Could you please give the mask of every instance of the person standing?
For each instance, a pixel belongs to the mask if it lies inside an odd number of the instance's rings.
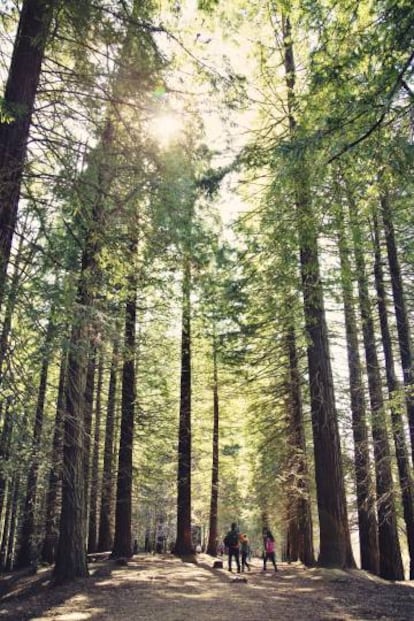
[[[247,567],[248,571],[250,571],[250,565],[248,562],[248,560],[250,552],[249,540],[248,539],[247,534],[244,534],[240,535],[240,541],[241,563],[241,571],[243,572],[245,571],[245,567]]]
[[[228,569],[231,573],[232,569],[232,558],[234,557],[236,564],[237,568],[237,572],[240,573],[240,553],[239,546],[240,538],[239,531],[235,522],[231,523],[231,528],[226,535],[224,539],[224,543],[228,551]]]
[[[264,541],[263,564],[263,571],[266,571],[266,564],[269,559],[274,567],[274,571],[277,572],[278,570],[276,562],[275,547],[275,540],[270,530],[266,529],[264,536]]]

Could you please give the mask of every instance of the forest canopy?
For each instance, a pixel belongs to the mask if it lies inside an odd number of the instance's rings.
[[[0,13],[0,570],[51,564],[56,583],[88,575],[88,555],[106,551],[119,560],[142,550],[189,555],[199,546],[214,557],[232,521],[249,536],[253,550],[261,555],[264,529],[275,532],[278,557],[324,567],[360,567],[389,580],[414,579],[414,366],[411,327],[414,311],[413,165],[414,8],[408,0],[227,1],[101,0],[7,0]]]

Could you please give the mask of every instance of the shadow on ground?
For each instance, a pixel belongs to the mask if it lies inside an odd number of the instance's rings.
[[[0,621],[130,621],[135,618],[144,621],[181,621],[186,620],[211,621],[219,617],[221,621],[262,621],[266,619],[277,619],[301,621],[366,621],[376,619],[384,621],[411,621],[414,617],[414,590],[411,583],[388,583],[363,572],[315,569],[308,570],[299,565],[279,564],[279,572],[262,572],[259,559],[253,561],[252,571],[245,574],[246,582],[235,581],[237,576],[224,569],[213,569],[213,558],[200,554],[194,563],[189,559],[183,561],[171,555],[137,555],[124,567],[108,559],[90,563],[90,577],[57,587],[51,587],[51,569],[41,569],[37,575],[12,574],[0,577]]]

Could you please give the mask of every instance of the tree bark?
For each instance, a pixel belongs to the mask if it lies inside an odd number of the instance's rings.
[[[55,330],[53,320],[53,311],[52,309],[43,346],[41,369],[34,423],[32,442],[32,454],[29,469],[25,501],[23,513],[20,540],[20,547],[16,564],[20,568],[27,567],[37,562],[40,552],[35,543],[36,511],[38,478],[41,455],[40,454],[43,424],[44,418],[44,411],[51,345]]]
[[[341,208],[336,220],[341,271],[341,281],[344,310],[349,376],[352,420],[352,427],[354,443],[354,463],[357,503],[361,568],[379,574],[379,567],[378,526],[376,516],[375,501],[370,462],[368,428],[366,417],[366,406],[362,373],[362,366],[359,349],[358,329],[353,291],[353,281],[349,253],[344,226],[344,214]]]
[[[59,520],[58,505],[58,499],[62,478],[63,438],[63,428],[64,406],[65,384],[67,360],[66,349],[61,352],[61,358],[55,416],[51,466],[49,474],[48,487],[46,498],[45,535],[42,553],[42,560],[51,564],[55,562],[58,537],[58,524]]]
[[[394,229],[391,205],[388,192],[383,189],[380,198],[389,266],[397,327],[398,338],[403,377],[410,435],[412,462],[414,465],[414,378],[413,357],[409,322],[400,265],[399,261]]]
[[[216,336],[214,333],[213,340],[213,434],[212,455],[211,490],[210,509],[209,532],[209,536],[207,548],[207,554],[213,556],[217,556],[218,530],[218,500],[219,478],[219,398],[218,381],[217,358],[217,343]]]
[[[92,422],[96,366],[96,358],[97,352],[94,340],[95,334],[95,327],[91,328],[90,339],[89,353],[87,365],[84,404],[84,413],[85,427],[84,434],[85,438],[84,443],[84,465],[85,473],[84,478],[86,510],[88,516],[88,506],[90,482],[91,444]]]
[[[13,475],[12,480],[10,496],[10,525],[7,533],[6,534],[5,557],[5,570],[10,571],[14,568],[15,554],[14,555],[19,514],[20,487],[21,481],[21,474],[18,469]]]
[[[5,510],[4,521],[1,540],[0,555],[0,567],[1,571],[6,570],[8,556],[9,534],[10,536],[14,494],[14,488],[18,474],[14,473],[10,478],[8,486]]]
[[[115,526],[113,557],[131,557],[133,553],[132,548],[131,528],[132,520],[132,481],[134,422],[134,417],[136,393],[136,377],[135,362],[137,283],[136,272],[129,274],[128,293],[125,316],[124,351],[124,359],[122,377],[121,427],[119,448]],[[135,265],[135,257],[137,250],[137,241],[132,239],[130,248],[133,265]]]
[[[11,116],[11,120],[0,122],[0,308],[4,299],[4,288],[12,241],[16,223],[22,176],[26,156],[28,139],[36,93],[38,86],[47,38],[56,1],[34,0],[25,0],[23,3],[4,95],[4,106],[7,113]]]
[[[286,346],[289,363],[288,394],[289,438],[292,468],[295,476],[295,482],[290,504],[288,511],[289,515],[289,534],[288,538],[290,559],[293,560],[292,556],[298,557],[305,566],[314,566],[315,560],[313,542],[313,533],[309,483],[309,477],[306,453],[306,443],[303,416],[302,399],[296,342],[296,336],[294,328],[290,326],[286,336]]]
[[[53,574],[54,583],[59,583],[88,575],[86,549],[85,447],[85,395],[92,320],[92,310],[100,280],[99,256],[103,241],[102,235],[105,230],[105,207],[104,200],[115,172],[111,156],[111,149],[113,141],[113,129],[111,121],[107,119],[102,136],[102,144],[97,147],[91,158],[91,167],[96,165],[97,189],[90,205],[85,204],[85,237],[75,309],[77,313],[70,336],[65,402],[63,473],[62,496],[62,506],[59,539],[56,562]]]
[[[117,388],[118,343],[118,339],[115,338],[113,349],[108,393],[107,412],[105,434],[104,459],[102,482],[102,487],[98,543],[98,550],[99,552],[112,550],[113,544],[112,524],[113,502],[114,462],[114,436],[115,414],[115,403]]]
[[[391,334],[388,320],[386,291],[382,263],[380,234],[377,218],[374,214],[374,233],[375,261],[374,268],[378,308],[380,320],[382,339],[384,353],[387,384],[390,400],[391,421],[401,490],[403,509],[410,560],[410,580],[414,579],[414,489],[405,437],[403,418],[398,406],[393,403],[394,398],[402,393],[400,384],[396,377]]]
[[[4,376],[4,364],[7,358],[8,352],[9,337],[12,325],[13,314],[16,302],[17,291],[22,267],[23,259],[24,233],[19,240],[17,251],[15,257],[13,273],[10,284],[10,286],[4,311],[4,316],[1,335],[0,338],[0,388],[3,384]],[[32,259],[32,252],[30,252],[28,257],[25,259],[23,267],[29,263]],[[1,401],[0,406],[0,413],[3,405]],[[23,229],[23,232],[26,228],[26,222]]]
[[[182,329],[181,352],[180,412],[178,447],[178,461],[177,484],[178,488],[177,499],[177,537],[175,547],[175,554],[182,556],[192,554],[191,521],[191,304],[190,300],[191,284],[191,274],[190,257],[184,257],[183,290]]]
[[[0,448],[0,517],[2,517],[7,488],[10,486],[10,475],[7,474],[7,471],[4,467],[7,463],[10,457],[10,451],[13,427],[13,419],[11,407],[11,398],[5,398],[5,404],[4,421],[1,435]]]
[[[404,580],[403,570],[396,518],[394,489],[391,468],[391,458],[385,418],[381,376],[379,370],[374,325],[372,315],[360,227],[357,221],[357,207],[352,197],[348,191],[348,200],[350,212],[359,295],[359,301],[362,325],[371,409],[376,477],[376,495],[378,518],[380,562],[380,576],[385,579],[394,580]]]
[[[320,537],[320,550],[318,564],[324,566],[355,567],[351,545],[346,505],[341,452],[335,400],[322,286],[320,275],[317,241],[317,232],[312,208],[307,169],[304,155],[297,157],[295,164],[295,199],[298,224],[300,251],[300,261],[306,331],[308,339],[308,362],[317,495]],[[297,134],[297,126],[295,116],[295,67],[291,26],[289,17],[283,15],[283,30],[285,78],[288,91],[288,117],[291,140],[294,141]]]
[[[86,525],[85,476],[85,406],[84,402],[86,382],[87,356],[86,348],[89,341],[89,328],[85,317],[81,317],[79,322],[73,325],[72,329],[68,359],[67,380],[65,394],[64,436],[62,498],[59,539],[54,574],[54,583],[59,584],[77,577],[84,577],[88,575],[86,555]],[[88,309],[91,302],[84,275],[90,266],[91,258],[88,251],[84,255],[77,300],[79,308]]]
[[[101,396],[103,380],[103,352],[100,352],[98,368],[98,375],[96,395],[95,420],[93,451],[90,492],[89,519],[88,553],[96,552],[97,548],[97,528],[98,506],[99,474],[100,437],[101,415]]]

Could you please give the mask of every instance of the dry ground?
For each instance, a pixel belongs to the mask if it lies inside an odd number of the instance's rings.
[[[184,562],[170,555],[139,555],[132,558],[126,567],[109,560],[100,560],[90,565],[91,577],[64,586],[52,588],[50,584],[50,570],[43,569],[33,576],[10,574],[0,578],[0,621],[183,621],[281,621],[362,621],[375,619],[385,621],[414,621],[414,591],[412,583],[389,583],[360,571],[306,569],[297,565],[280,564],[278,573],[269,570],[263,574],[259,559],[253,561],[252,571],[246,574],[247,582],[235,582],[236,575],[222,569],[213,569],[213,559],[205,555],[198,555],[195,562]]]

